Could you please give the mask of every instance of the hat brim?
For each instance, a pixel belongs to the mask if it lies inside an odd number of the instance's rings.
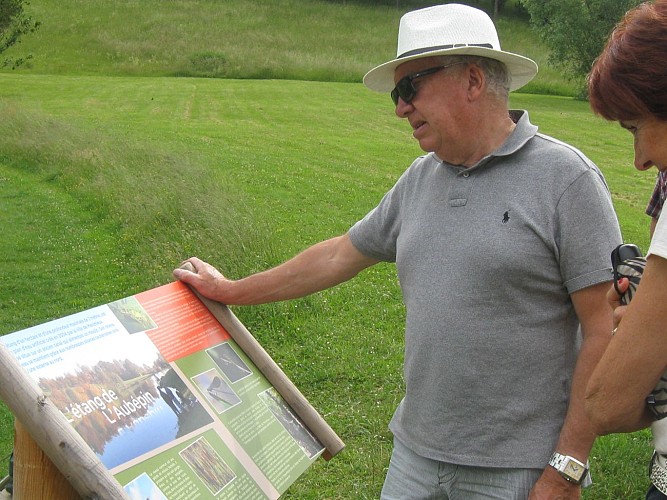
[[[468,55],[485,57],[499,61],[505,64],[512,78],[510,92],[524,86],[534,78],[538,71],[538,65],[529,58],[515,54],[484,47],[463,46],[420,53],[416,55],[394,59],[370,70],[363,78],[363,82],[369,89],[379,92],[390,92],[395,87],[394,76],[395,69],[403,63],[413,60],[428,57],[447,55]]]

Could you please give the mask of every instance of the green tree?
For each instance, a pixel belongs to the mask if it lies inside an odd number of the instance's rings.
[[[27,16],[24,10],[24,6],[28,4],[23,0],[0,0],[0,54],[12,46],[19,42],[21,36],[28,33],[33,32],[38,28],[40,23]],[[7,58],[2,62],[1,66],[8,66],[17,67],[31,56],[24,58]]]
[[[519,0],[521,4],[530,15],[531,24],[550,51],[549,62],[562,70],[567,77],[574,81],[581,81],[583,91],[585,78],[595,59],[601,51],[614,26],[619,22],[626,11],[639,4],[642,0]]]
[[[493,17],[496,19],[500,12],[503,8],[506,2],[506,0],[494,0],[493,5]]]

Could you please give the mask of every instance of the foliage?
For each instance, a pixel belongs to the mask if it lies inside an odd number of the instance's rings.
[[[28,4],[23,0],[0,0],[0,54],[20,41],[18,40],[22,35],[36,31],[40,23],[25,14],[23,6]],[[7,58],[1,65],[15,68],[22,64],[25,60],[30,58],[30,55],[25,58]]]
[[[542,40],[550,49],[549,62],[562,69],[566,75],[583,86],[584,78],[588,73],[594,60],[599,54],[613,28],[627,10],[639,4],[640,0],[519,0],[530,15],[532,25]]]

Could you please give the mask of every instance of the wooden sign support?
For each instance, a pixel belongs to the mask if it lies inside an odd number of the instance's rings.
[[[50,499],[57,500],[79,500],[81,496],[31,437],[25,427],[20,422],[15,421],[14,459],[13,474],[13,500]]]

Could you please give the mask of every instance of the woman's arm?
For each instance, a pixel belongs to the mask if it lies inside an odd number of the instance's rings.
[[[654,419],[647,408],[646,399],[667,367],[667,259],[652,255],[648,259],[640,285],[630,304],[625,311],[615,334],[588,382],[585,399],[586,411],[595,430],[600,435],[615,432],[631,432],[649,426]]]

